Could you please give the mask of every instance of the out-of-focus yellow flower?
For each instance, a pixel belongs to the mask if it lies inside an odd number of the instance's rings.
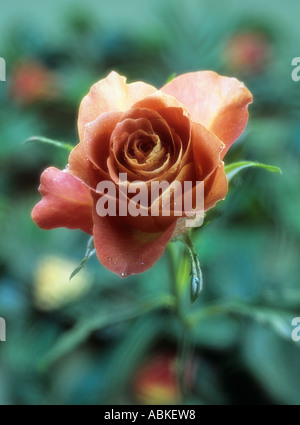
[[[47,256],[42,259],[37,266],[34,278],[35,282],[34,291],[34,295],[35,305],[40,309],[46,311],[50,311],[61,307],[79,298],[85,294],[91,285],[91,276],[87,271],[83,270],[79,273],[70,281],[69,280],[71,274],[78,264],[68,259],[52,256]]]

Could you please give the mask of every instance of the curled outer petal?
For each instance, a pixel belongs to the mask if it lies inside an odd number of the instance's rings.
[[[78,127],[80,142],[84,140],[85,125],[90,122],[94,121],[97,117],[103,113],[115,111],[121,111],[123,112],[129,109],[132,105],[145,97],[157,92],[157,88],[143,82],[137,82],[129,84],[126,83],[126,78],[121,76],[117,72],[112,72],[106,77],[93,85],[89,93],[82,101],[80,107],[78,121]]]
[[[248,117],[248,106],[253,100],[252,94],[241,82],[234,78],[223,77],[212,71],[198,71],[200,72],[189,73],[181,75],[175,78],[161,89],[165,93],[173,96],[187,107],[191,115],[193,121],[200,123],[213,132],[226,146],[222,153],[222,159],[229,148],[242,133],[247,123]]]
[[[92,198],[89,190],[85,184],[66,172],[50,167],[44,171],[41,177],[41,184],[39,188],[40,193],[43,195],[43,199],[35,206],[32,212],[32,220],[41,228],[47,230],[55,228],[64,227],[71,229],[80,229],[89,234],[92,234],[93,230],[92,203]]]

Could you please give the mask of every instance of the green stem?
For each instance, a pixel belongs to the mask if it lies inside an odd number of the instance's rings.
[[[183,403],[188,397],[188,391],[186,379],[186,372],[188,363],[191,357],[192,347],[191,328],[186,325],[183,325],[182,334],[181,350],[180,354],[178,370],[178,379]]]
[[[174,296],[175,302],[175,311],[177,315],[179,321],[181,325],[182,333],[182,338],[180,342],[180,353],[177,371],[178,376],[178,380],[180,391],[182,398],[183,402],[186,398],[188,394],[186,384],[186,380],[185,376],[186,366],[190,356],[191,348],[191,331],[190,322],[186,316],[184,307],[183,303],[183,299],[180,288],[177,271],[178,269],[178,260],[176,251],[172,242],[168,247],[169,258],[170,264],[171,280],[172,284],[171,290]]]
[[[184,312],[183,302],[180,285],[178,281],[178,277],[177,273],[179,264],[177,256],[176,248],[174,247],[175,243],[170,243],[168,246],[169,261],[171,278],[171,291],[174,297],[175,301],[175,307],[176,313],[181,323],[186,324],[184,325],[190,326],[186,316]]]

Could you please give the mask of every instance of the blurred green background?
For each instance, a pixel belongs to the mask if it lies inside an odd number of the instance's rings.
[[[0,24],[0,54],[7,62],[7,83],[0,83],[0,235],[0,314],[7,322],[7,342],[0,342],[0,404],[121,404],[156,403],[229,404],[300,404],[300,344],[292,341],[292,318],[300,315],[300,217],[299,183],[300,179],[300,84],[291,80],[291,59],[300,55],[299,1],[241,1],[177,0],[80,1],[23,2],[12,0],[1,7]],[[191,307],[187,301],[188,280],[182,283],[183,309],[194,318],[189,353],[182,357],[182,327],[174,312],[171,292],[172,280],[167,253],[149,272],[123,280],[104,269],[94,257],[73,281],[69,282],[69,275],[83,258],[88,237],[80,232],[59,229],[48,232],[38,229],[30,218],[31,209],[40,198],[37,189],[41,172],[49,165],[65,167],[68,154],[54,147],[24,141],[31,136],[40,135],[74,144],[78,142],[76,120],[80,100],[94,82],[106,76],[112,68],[127,76],[129,81],[143,80],[159,87],[173,74],[208,69],[243,80],[254,95],[249,124],[226,158],[226,163],[242,159],[263,162],[279,166],[284,174],[273,174],[257,169],[245,170],[232,181],[227,199],[217,205],[204,227],[194,232],[194,241],[203,269],[205,288],[200,300]],[[184,396],[180,393],[175,375],[179,363],[183,371],[186,389]],[[186,269],[186,260],[178,244],[172,245],[182,261],[177,262],[180,270]]]

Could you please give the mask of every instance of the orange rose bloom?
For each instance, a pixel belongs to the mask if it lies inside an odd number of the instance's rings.
[[[160,90],[142,82],[127,84],[125,78],[113,72],[93,86],[82,102],[79,111],[78,126],[80,142],[70,154],[68,171],[60,171],[54,168],[47,169],[42,175],[40,189],[43,199],[33,210],[32,217],[39,227],[46,229],[61,227],[81,229],[94,236],[95,246],[99,260],[104,266],[123,277],[147,270],[160,258],[175,231],[179,217],[172,214],[164,216],[161,208],[158,216],[98,216],[97,203],[102,195],[96,189],[100,181],[110,181],[119,190],[119,173],[126,173],[129,183],[140,181],[149,184],[154,181],[181,182],[204,181],[204,206],[207,211],[226,195],[228,187],[222,159],[233,142],[240,136],[248,120],[248,104],[252,102],[252,95],[244,85],[236,79],[224,77],[210,71],[202,71],[178,76]]]

